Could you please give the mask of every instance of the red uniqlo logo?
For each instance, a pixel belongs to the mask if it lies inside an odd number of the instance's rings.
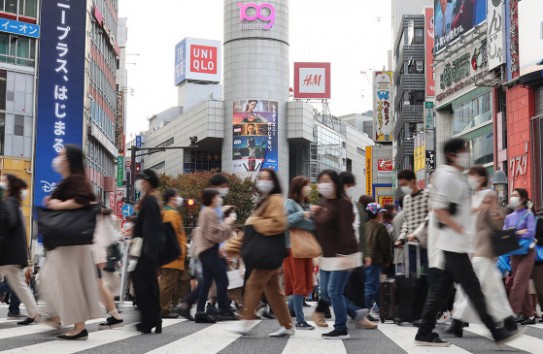
[[[190,50],[190,71],[194,73],[209,74],[217,74],[217,61],[218,51],[217,47],[206,46],[198,45],[191,45]]]

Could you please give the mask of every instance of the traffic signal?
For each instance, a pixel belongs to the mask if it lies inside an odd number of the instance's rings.
[[[195,204],[195,200],[191,198],[192,199],[188,199],[187,202],[187,206],[190,207],[194,207],[196,203]]]

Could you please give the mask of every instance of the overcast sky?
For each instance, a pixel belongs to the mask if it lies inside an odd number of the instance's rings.
[[[290,61],[323,61],[332,63],[332,99],[330,103],[331,112],[335,115],[364,112],[372,108],[371,70],[380,70],[387,65],[387,52],[390,46],[390,0],[290,0]],[[120,0],[120,17],[127,17],[128,35],[127,49],[128,73],[128,86],[134,90],[134,95],[128,97],[128,121],[127,132],[131,133],[148,130],[147,118],[177,104],[177,90],[174,84],[174,45],[186,37],[223,40],[223,0]],[[367,72],[368,76],[361,75],[361,71]],[[291,84],[292,88],[292,68],[291,64]]]

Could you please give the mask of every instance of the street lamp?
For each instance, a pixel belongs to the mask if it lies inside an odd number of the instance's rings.
[[[505,205],[507,200],[507,190],[508,182],[507,177],[503,171],[501,170],[496,170],[493,177],[493,182],[494,190],[498,193],[498,197],[502,205]]]

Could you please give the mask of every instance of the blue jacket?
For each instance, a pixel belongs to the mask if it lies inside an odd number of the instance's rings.
[[[315,230],[315,225],[313,219],[304,219],[304,212],[309,210],[309,204],[301,205],[289,198],[285,203],[285,208],[287,217],[288,229],[293,228],[306,230],[312,232]],[[288,237],[286,239],[286,244],[287,248],[290,248],[290,238]],[[288,231],[286,235],[288,236]]]

